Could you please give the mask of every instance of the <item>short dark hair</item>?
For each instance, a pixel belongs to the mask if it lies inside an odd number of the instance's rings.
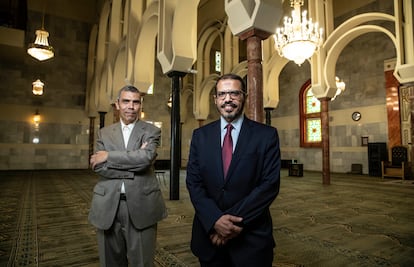
[[[214,87],[215,93],[216,95],[217,93],[217,85],[221,80],[225,80],[229,79],[233,80],[237,80],[240,82],[241,86],[241,90],[246,94],[247,94],[247,91],[245,83],[243,79],[243,78],[236,74],[232,73],[227,73],[229,74],[225,74],[219,77],[216,82]]]
[[[135,87],[131,85],[127,85],[123,87],[119,90],[117,98],[119,100],[121,93],[125,91],[126,92],[138,93],[141,97],[141,92]]]

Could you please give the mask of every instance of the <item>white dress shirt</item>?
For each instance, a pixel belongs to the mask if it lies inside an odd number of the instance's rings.
[[[122,119],[121,122],[121,127],[123,135],[124,140],[125,148],[127,148],[128,143],[131,132],[135,125],[135,122],[127,125],[122,122]],[[121,193],[125,193],[125,187],[124,182],[122,182],[121,189]]]

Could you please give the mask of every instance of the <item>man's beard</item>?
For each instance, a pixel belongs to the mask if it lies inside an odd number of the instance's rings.
[[[236,109],[238,106],[235,104],[231,102],[227,103],[225,103],[219,107],[222,109],[222,113],[218,110],[224,118],[228,121],[232,121],[236,119],[242,114],[244,107],[244,103],[243,101],[240,105],[240,109],[236,111],[238,112],[232,113],[226,113],[224,110],[226,105],[230,105],[232,108]]]

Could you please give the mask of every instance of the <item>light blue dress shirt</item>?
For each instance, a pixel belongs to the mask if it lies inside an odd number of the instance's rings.
[[[244,114],[242,114],[239,118],[231,122],[233,129],[231,132],[233,143],[233,152],[234,152],[240,132],[243,120],[244,120]],[[223,117],[220,117],[221,137],[221,146],[223,145],[224,137],[226,133],[227,130],[226,127],[228,123]]]

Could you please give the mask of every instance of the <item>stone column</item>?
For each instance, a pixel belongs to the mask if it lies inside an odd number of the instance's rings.
[[[388,148],[391,148],[397,145],[402,145],[401,126],[401,112],[399,106],[400,102],[399,95],[399,90],[400,84],[393,74],[394,69],[384,71],[385,80],[386,98],[387,117],[388,133]]]
[[[321,103],[321,113],[322,135],[322,174],[323,184],[325,185],[329,185],[330,183],[330,159],[329,136],[329,106],[328,106],[331,98],[327,97],[323,97],[325,98],[318,98]]]
[[[248,70],[247,87],[248,91],[247,104],[247,108],[246,112],[249,118],[259,122],[263,122],[264,113],[263,104],[263,80],[262,57],[262,40],[267,39],[270,35],[270,33],[260,30],[256,29],[252,29],[240,35],[239,36],[241,40],[247,40],[247,52]]]
[[[266,120],[265,121],[266,125],[271,125],[271,111],[275,109],[270,107],[269,107],[265,107],[267,108],[264,108],[265,112],[265,116]]]
[[[410,110],[411,128],[411,162],[413,162],[414,160],[414,149],[412,145],[414,142],[414,83],[409,89]],[[414,168],[412,163],[411,170],[411,174],[414,175]]]
[[[202,127],[204,124],[205,120],[199,119],[198,121],[199,127]]]
[[[105,125],[105,116],[107,112],[99,111],[101,112],[97,112],[99,113],[100,121],[100,128],[103,128]]]
[[[233,34],[237,36],[242,40],[247,40],[247,59],[248,63],[247,86],[248,92],[246,113],[250,119],[263,123],[263,81],[262,58],[262,40],[267,39],[275,30],[283,13],[282,1],[256,0],[234,0],[230,1],[225,1],[225,11],[228,17],[228,24]]]

